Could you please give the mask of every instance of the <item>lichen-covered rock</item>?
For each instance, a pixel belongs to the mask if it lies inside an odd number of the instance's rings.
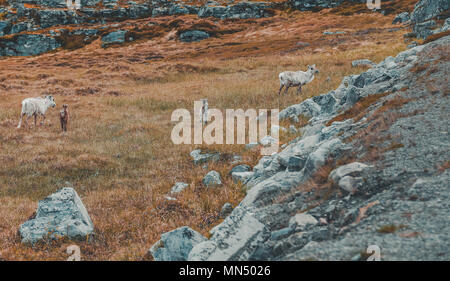
[[[202,181],[204,185],[205,185],[208,187],[215,187],[221,185],[222,183],[220,174],[216,171],[212,170],[206,174]]]
[[[411,21],[415,23],[419,23],[424,22],[433,18],[439,15],[444,11],[450,9],[450,1],[446,0],[419,0],[416,4],[414,9],[411,15]]]
[[[242,164],[235,166],[231,169],[230,174],[237,172],[247,172],[251,171],[251,167],[249,165],[245,164]]]
[[[61,47],[61,44],[52,36],[47,35],[43,34],[20,34],[10,38],[0,38],[0,56],[25,56],[38,55],[55,49]]]
[[[180,40],[184,42],[195,42],[200,41],[206,39],[210,37],[209,33],[204,31],[198,30],[189,30],[181,33],[179,35]]]
[[[198,244],[193,248],[188,260],[193,261],[219,261],[242,260],[247,260],[254,251],[256,247],[270,235],[264,225],[256,219],[252,213],[244,208],[237,207],[221,224],[215,227],[210,231],[211,235],[210,240]]]
[[[122,30],[118,30],[109,33],[103,37],[102,38],[102,47],[106,47],[111,45],[113,44],[117,44],[124,43],[125,41],[125,36],[127,32],[128,31]]]
[[[191,151],[190,156],[192,157],[194,164],[198,165],[212,161],[216,162],[219,161],[220,157],[220,153],[202,153],[202,150],[198,149]]]
[[[34,243],[47,237],[51,238],[64,237],[68,237],[74,239],[83,239],[94,232],[94,227],[92,222],[86,209],[74,188],[66,187],[61,189],[57,192],[40,201],[37,209],[35,218],[28,220],[20,226],[19,230],[23,243]]]
[[[188,258],[188,256],[194,246],[202,242],[208,240],[199,233],[189,227],[183,226],[172,231],[165,233],[161,235],[161,239],[152,246],[149,251],[150,253],[156,261],[186,261]]]

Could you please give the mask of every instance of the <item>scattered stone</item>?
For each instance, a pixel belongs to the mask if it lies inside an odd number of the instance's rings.
[[[156,261],[187,261],[189,253],[195,245],[196,245],[207,240],[207,239],[197,232],[188,227],[184,226],[171,231],[165,233],[161,235],[161,239],[152,246],[149,251],[150,253]]]
[[[165,196],[165,199],[168,201],[176,201],[176,198],[168,196]]]
[[[28,220],[20,226],[19,231],[22,238],[22,243],[34,243],[47,237],[51,238],[64,237],[68,237],[72,239],[86,239],[86,237],[94,232],[94,226],[86,209],[78,195],[74,189],[69,187],[64,187],[55,193],[40,201],[37,209],[35,218]]]
[[[174,186],[172,187],[171,192],[173,194],[174,194],[178,193],[182,191],[189,186],[187,183],[181,182],[176,182]]]
[[[106,36],[102,37],[102,47],[104,48],[114,44],[118,44],[126,42],[125,41],[125,36],[127,32],[128,31],[122,30],[118,30],[107,34]]]
[[[240,164],[242,165],[238,165],[232,168],[229,174],[232,174],[236,172],[247,172],[251,171],[251,167],[249,165],[245,164]]]
[[[201,149],[196,149],[191,152],[190,155],[192,157],[194,164],[198,165],[203,164],[210,161],[218,162],[220,159],[220,153],[202,153]]]
[[[353,162],[348,164],[339,167],[335,169],[330,173],[329,178],[336,182],[336,183],[340,181],[340,179],[346,176],[351,175],[356,176],[354,175],[359,175],[364,169],[369,168],[371,167],[367,165],[362,163],[357,162]]]
[[[363,182],[363,178],[359,177],[344,176],[339,180],[338,185],[340,188],[352,194],[356,192],[357,191],[359,187],[361,187],[364,181]]]
[[[212,187],[221,185],[222,183],[220,174],[216,171],[212,170],[206,174],[202,181],[204,185],[205,185],[208,187]]]
[[[230,203],[226,202],[228,203],[225,203],[222,207],[220,214],[221,217],[224,218],[228,216],[233,211],[233,207]]]
[[[314,225],[318,224],[318,221],[312,216],[308,214],[304,213],[299,213],[292,217],[289,221],[289,227],[293,229],[296,229],[296,231],[300,231],[305,229],[306,227],[310,225]]]
[[[206,31],[194,30],[188,30],[190,31],[185,31],[181,33],[180,33],[179,37],[181,41],[186,42],[195,42],[200,41],[206,39],[210,37],[209,33],[205,32]]]

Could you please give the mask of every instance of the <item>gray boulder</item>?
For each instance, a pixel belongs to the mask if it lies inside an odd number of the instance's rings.
[[[221,217],[224,218],[228,216],[233,210],[233,206],[229,203],[225,203],[222,207],[220,214]]]
[[[161,239],[152,246],[149,251],[150,253],[156,261],[187,261],[189,253],[195,245],[196,245],[207,240],[204,236],[190,228],[185,226],[183,226],[172,231],[165,233],[161,235]]]
[[[289,227],[296,230],[300,231],[304,230],[307,226],[311,225],[315,226],[314,225],[318,224],[318,222],[312,215],[304,213],[299,213],[292,217],[289,221]]]
[[[206,174],[202,181],[204,185],[205,185],[208,187],[212,187],[221,185],[222,183],[220,174],[216,171],[212,170]]]
[[[231,169],[230,174],[237,172],[247,172],[251,171],[251,167],[249,165],[245,164],[241,164],[236,166]]]
[[[353,176],[358,175],[364,170],[371,167],[365,164],[358,162],[354,162],[344,165],[343,165],[335,169],[330,173],[329,178],[335,182],[339,182],[340,179],[344,177],[349,175]]]
[[[198,244],[194,247],[189,255],[188,261],[205,261],[203,260],[214,261],[247,260],[255,250],[258,245],[267,238],[270,234],[265,226],[249,211],[238,206],[221,224],[215,227],[210,231],[211,239],[207,241]]]
[[[348,192],[353,194],[354,193],[363,185],[364,181],[362,177],[355,177],[349,176],[345,176],[339,180],[338,185],[340,188]]]
[[[191,152],[190,155],[192,157],[194,164],[198,165],[211,161],[217,162],[220,158],[220,153],[202,153],[201,149],[196,149]]]
[[[206,39],[210,37],[209,33],[199,30],[190,30],[180,33],[179,36],[180,40],[184,42],[195,42],[200,41]]]
[[[35,218],[28,220],[20,226],[19,231],[22,238],[22,243],[34,243],[47,237],[53,238],[62,237],[68,237],[72,239],[82,239],[93,233],[94,227],[87,211],[81,200],[74,189],[69,187],[64,187],[57,192],[40,201],[37,209]]]
[[[38,55],[55,49],[62,46],[54,37],[42,34],[21,34],[11,38],[3,39],[2,37],[0,40],[0,56],[25,56]]]
[[[113,44],[117,44],[124,43],[125,41],[125,36],[127,32],[128,31],[122,30],[119,30],[109,33],[103,37],[102,38],[102,47],[107,47]]]

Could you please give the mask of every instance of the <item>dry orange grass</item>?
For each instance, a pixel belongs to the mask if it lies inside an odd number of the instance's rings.
[[[176,30],[168,31],[160,37],[115,48],[101,49],[98,41],[77,50],[65,50],[35,57],[0,59],[0,218],[0,255],[6,260],[63,260],[67,258],[66,247],[74,243],[80,245],[83,260],[134,260],[147,259],[146,251],[165,232],[186,224],[206,235],[210,228],[220,222],[219,210],[226,201],[236,206],[245,195],[241,186],[233,183],[228,173],[232,166],[227,162],[211,163],[207,169],[193,165],[189,156],[194,145],[172,145],[170,133],[174,125],[169,119],[174,108],[186,108],[192,111],[193,101],[207,97],[211,108],[281,108],[336,88],[345,75],[361,72],[364,68],[351,68],[351,60],[367,58],[377,62],[389,55],[394,55],[406,47],[398,40],[403,30],[391,30],[392,17],[378,14],[343,16],[330,15],[327,10],[317,13],[283,12],[269,19],[234,21],[240,31],[195,43],[182,43],[174,39]],[[17,234],[18,226],[34,213],[38,201],[65,185],[66,181],[70,182],[80,195],[90,214],[97,233],[88,242],[64,240],[46,243],[32,247],[22,245]],[[57,118],[57,110],[50,110],[48,114],[50,125],[24,130],[16,130],[22,98],[53,93],[59,108],[64,103],[68,103],[72,116],[67,134],[61,134]],[[303,95],[297,96],[292,92],[277,102],[278,73],[285,70],[306,69],[307,64],[316,64],[322,73],[314,81],[303,89]],[[244,162],[254,165],[260,156],[257,150],[244,151],[243,146],[216,146],[206,148],[242,155]],[[213,190],[205,189],[200,180],[211,168],[222,174],[224,186]],[[190,186],[177,196],[177,201],[167,201],[164,197],[176,181],[188,182]],[[347,35],[323,36],[324,29],[346,30]],[[299,48],[298,41],[310,42],[310,47]],[[174,18],[159,18],[154,21],[170,21]],[[218,21],[217,26],[225,25],[227,21]],[[186,20],[196,21],[187,15]]]

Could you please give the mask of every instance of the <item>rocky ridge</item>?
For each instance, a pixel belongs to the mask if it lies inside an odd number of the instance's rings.
[[[6,5],[0,7],[0,56],[26,56],[42,54],[59,48],[72,49],[78,48],[88,44],[99,38],[104,42],[100,45],[105,48],[115,45],[137,40],[145,34],[145,38],[150,39],[152,35],[157,37],[159,29],[154,27],[151,22],[143,32],[142,26],[135,30],[124,22],[128,20],[180,15],[195,15],[199,18],[232,19],[246,19],[272,17],[277,9],[317,10],[325,8],[332,8],[347,2],[354,3],[363,3],[363,0],[322,0],[318,1],[304,0],[288,0],[284,2],[250,2],[242,1],[232,2],[226,5],[213,1],[208,1],[203,4],[188,4],[182,1],[154,0],[136,2],[132,1],[104,0],[81,0],[81,5],[79,9],[69,9],[66,4],[66,0],[22,0],[16,1],[8,0]],[[200,41],[212,36],[207,30],[201,30],[194,29],[180,31],[178,35],[180,41],[187,42]],[[122,32],[121,37],[116,40],[109,42],[107,41],[118,33]],[[418,16],[414,18],[423,19]],[[126,26],[128,30],[123,30]]]
[[[389,57],[364,73],[345,77],[338,89],[289,107],[280,112],[280,118],[296,120],[300,114],[310,118],[309,124],[302,129],[302,136],[292,141],[280,152],[271,156],[264,156],[252,170],[246,182],[247,195],[225,220],[210,231],[210,238],[195,243],[186,260],[362,260],[367,258],[366,248],[371,244],[381,248],[382,260],[448,260],[449,239],[447,234],[450,230],[447,217],[449,209],[448,198],[450,194],[447,184],[449,180],[448,161],[450,154],[448,114],[450,105],[448,95],[448,78],[449,62],[445,59],[450,41],[450,35],[436,41],[407,50],[394,57]],[[427,68],[423,65],[434,65]]]

